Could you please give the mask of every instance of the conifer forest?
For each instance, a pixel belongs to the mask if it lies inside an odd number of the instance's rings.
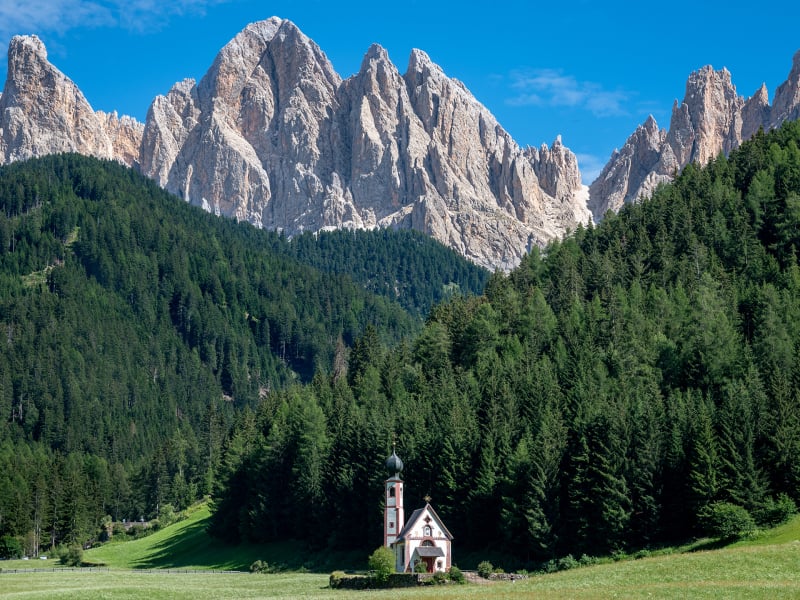
[[[228,542],[304,540],[311,549],[372,549],[381,543],[384,464],[394,441],[404,464],[406,508],[416,508],[427,494],[462,549],[502,548],[530,564],[565,555],[597,555],[666,544],[703,534],[709,508],[721,501],[742,508],[760,525],[771,524],[800,494],[800,122],[755,138],[703,168],[691,165],[652,196],[531,253],[510,273],[488,274],[419,234],[385,231],[305,235],[291,240],[188,207],[125,167],[69,154],[0,168],[0,527],[0,534],[22,538],[30,550],[93,539],[103,518],[151,518],[210,494],[214,511],[210,533]]]

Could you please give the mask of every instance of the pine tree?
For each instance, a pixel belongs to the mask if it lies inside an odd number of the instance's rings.
[[[703,508],[719,498],[721,484],[720,477],[720,465],[717,447],[717,440],[713,430],[712,403],[699,398],[694,408],[691,444],[691,449],[689,455],[689,480],[690,504],[696,517]]]

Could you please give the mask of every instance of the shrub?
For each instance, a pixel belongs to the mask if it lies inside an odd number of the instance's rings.
[[[67,548],[62,547],[58,554],[61,564],[66,566],[77,567],[81,566],[83,559],[83,550],[79,545],[74,545]]]
[[[346,575],[342,570],[338,570],[332,572],[329,578],[329,587],[332,589],[338,589],[341,585],[343,579]],[[252,565],[251,570],[252,572]]]
[[[466,579],[462,571],[456,566],[451,566],[449,573],[449,579],[455,583],[462,584],[466,583]]]
[[[440,571],[436,571],[433,575],[432,579],[435,584],[439,585],[446,584],[449,579],[447,573]]]
[[[260,574],[271,574],[278,573],[285,569],[285,565],[277,564],[279,565],[270,565],[267,561],[256,560],[250,565],[249,569],[251,573]]]
[[[580,558],[579,561],[582,566],[587,566],[592,565],[597,563],[597,559],[584,553]]]
[[[383,546],[379,546],[370,556],[368,560],[369,569],[373,572],[373,578],[380,583],[385,583],[388,579],[390,574],[394,573],[395,559],[394,554],[390,548]]]
[[[427,573],[427,566],[423,561],[419,560],[418,560],[414,563],[413,568],[413,572],[416,573]]]
[[[493,573],[496,574],[504,574],[505,572],[503,568],[501,567],[496,567],[493,569]]]
[[[138,538],[144,531],[144,526],[136,524],[131,526],[126,529],[126,534],[134,538]]]
[[[755,521],[745,508],[728,502],[715,502],[703,508],[698,516],[703,527],[709,535],[725,540],[733,540],[748,536],[754,532],[756,528]]]
[[[250,564],[249,571],[252,573],[261,573],[264,565],[265,564],[262,560],[257,560]]]
[[[557,565],[559,570],[567,570],[575,568],[581,565],[570,553],[568,555],[558,560]]]
[[[23,557],[23,548],[19,541],[15,537],[8,535],[4,535],[0,540],[0,559],[17,559]]]
[[[493,571],[493,565],[488,561],[481,561],[477,566],[477,571],[478,575],[485,579],[489,578]]]
[[[162,527],[165,527],[179,520],[179,515],[176,513],[172,504],[167,503],[160,507],[158,517],[158,519]]]
[[[772,527],[780,524],[786,521],[792,516],[797,513],[797,507],[794,501],[790,497],[785,494],[780,494],[777,499],[768,498],[763,505],[754,515],[756,521],[759,525],[767,527]]]

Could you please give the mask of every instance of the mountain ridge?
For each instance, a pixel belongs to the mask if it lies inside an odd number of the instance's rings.
[[[767,87],[764,83],[749,99],[739,96],[732,82],[731,74],[726,68],[716,71],[710,66],[705,66],[693,72],[688,78],[683,101],[674,100],[669,130],[660,129],[652,115],[634,131],[620,150],[614,152],[600,174],[590,186],[588,204],[595,221],[599,221],[608,210],[617,211],[625,204],[650,195],[658,184],[669,181],[688,164],[695,162],[704,165],[722,153],[726,155],[750,138],[760,129],[768,130],[778,128],[783,122],[800,119],[800,50],[794,54],[792,66],[786,81],[776,88],[773,104],[769,104]]]
[[[93,110],[77,86],[47,60],[45,45],[35,36],[17,36],[10,42],[8,76],[0,102],[0,164],[56,152],[75,152],[119,161],[140,171],[174,194],[213,213],[291,235],[331,229],[411,228],[429,235],[482,267],[510,271],[535,246],[541,247],[578,227],[647,195],[692,162],[704,164],[721,152],[726,154],[757,132],[800,117],[800,52],[796,53],[788,79],[777,88],[772,106],[765,84],[748,99],[738,96],[729,71],[703,67],[689,76],[683,101],[674,101],[670,129],[660,129],[652,116],[638,127],[589,187],[583,184],[576,156],[557,137],[551,145],[521,148],[462,82],[451,78],[423,50],[412,49],[404,74],[392,63],[385,49],[374,43],[365,54],[358,72],[345,79],[338,75],[322,49],[290,21],[274,17],[248,25],[220,50],[203,78],[177,81],[167,93],[154,98],[143,124],[129,117]]]
[[[66,122],[41,143],[12,139],[5,143],[2,162],[55,152],[74,151],[103,158],[115,158],[147,175],[171,192],[218,215],[226,215],[290,234],[334,228],[411,228],[427,233],[481,266],[509,270],[534,245],[542,245],[591,218],[585,206],[576,157],[559,141],[539,149],[522,149],[462,83],[449,77],[421,50],[412,51],[405,74],[400,73],[381,46],[374,45],[366,52],[359,72],[344,80],[336,73],[322,50],[290,21],[274,18],[248,25],[222,49],[201,81],[183,80],[152,102],[145,124],[93,111],[76,86],[47,61],[45,47],[35,36],[13,38],[9,55],[9,81],[26,80],[39,84],[27,94],[4,93],[5,106],[33,116],[16,128],[38,134],[39,123]],[[16,129],[14,123],[2,123],[5,138]],[[78,115],[76,123],[62,117],[64,109]],[[64,105],[59,100],[65,89],[74,100]],[[32,98],[45,99],[34,110]],[[32,47],[27,54],[15,50]]]

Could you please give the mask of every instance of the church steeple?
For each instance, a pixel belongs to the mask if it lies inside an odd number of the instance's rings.
[[[404,525],[403,484],[400,474],[403,469],[402,460],[397,456],[394,443],[392,453],[385,463],[390,475],[385,484],[385,507],[384,530],[384,545],[390,548],[396,540]]]

